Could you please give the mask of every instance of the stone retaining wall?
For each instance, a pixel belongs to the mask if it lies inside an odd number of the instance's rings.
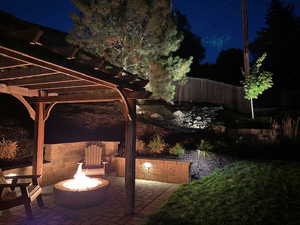
[[[151,180],[170,183],[185,184],[190,183],[190,162],[186,162],[182,161],[165,159],[154,159],[136,158],[136,178],[141,179]],[[117,176],[125,176],[125,158],[121,157],[115,157],[112,164],[116,171]]]
[[[279,140],[279,132],[273,129],[228,129],[228,134],[231,135],[238,135],[242,137],[247,139],[247,140],[255,142],[255,141],[259,141],[267,143],[274,143]]]
[[[44,159],[49,162],[45,163],[44,162],[43,175],[41,182],[42,187],[43,186],[56,183],[62,180],[73,177],[74,173],[76,172],[77,164],[78,162],[83,160],[85,147],[91,144],[97,144],[103,146],[103,160],[111,163],[113,156],[117,152],[118,146],[118,142],[78,142],[74,143],[52,144],[45,145],[45,152]],[[3,171],[5,175],[12,173],[21,175],[22,174],[32,174],[32,166],[25,167],[7,170]]]
[[[43,186],[56,183],[62,180],[73,177],[77,167],[77,163],[83,160],[84,156],[84,149],[91,144],[97,144],[103,146],[103,160],[109,162],[112,171],[113,169],[117,176],[125,176],[125,158],[118,157],[114,157],[118,149],[118,142],[77,142],[75,143],[51,144],[45,145],[45,153],[44,158],[47,162],[44,163],[43,172],[43,176],[40,184]],[[136,161],[136,178],[141,179],[152,180],[170,183],[186,184],[190,182],[190,162],[166,159],[142,159],[138,158]],[[20,175],[32,174],[32,166],[27,166],[3,171],[5,175],[12,173]],[[151,167],[145,169],[145,163],[150,163]]]

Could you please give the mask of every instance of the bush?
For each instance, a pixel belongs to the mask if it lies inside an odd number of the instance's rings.
[[[172,112],[167,105],[157,103],[155,104],[150,104],[146,105],[146,104],[139,105],[137,112],[138,114],[148,118],[151,118],[151,115],[156,114],[160,115],[163,119],[168,120],[170,120],[174,118]]]
[[[203,139],[202,139],[198,147],[201,151],[205,151],[206,152],[210,151],[215,147],[211,144],[210,143],[210,142]]]
[[[15,159],[17,154],[18,146],[17,147],[17,142],[12,141],[8,140],[7,140],[3,138],[1,142],[0,143],[0,159],[4,159],[8,160]]]
[[[142,156],[149,155],[151,154],[150,150],[146,145],[144,141],[137,139],[136,142],[136,151],[137,155]]]
[[[176,145],[172,147],[169,151],[170,154],[178,156],[178,157],[181,156],[185,154],[185,149],[178,143],[176,143]]]
[[[148,147],[149,148],[151,153],[155,154],[159,154],[163,153],[164,149],[165,151],[166,144],[162,138],[158,135],[156,136],[149,142]]]
[[[201,156],[205,158],[209,156],[211,151],[215,148],[214,147],[211,143],[210,145],[210,142],[203,139],[202,139],[199,145],[198,146],[199,151],[200,149],[199,153]]]
[[[235,163],[215,172],[211,175],[187,185],[182,185],[155,214],[151,215],[146,221],[145,225],[284,225],[293,225],[300,224],[300,214],[299,210],[300,200],[300,165],[297,163],[275,161],[264,163],[242,162]]]

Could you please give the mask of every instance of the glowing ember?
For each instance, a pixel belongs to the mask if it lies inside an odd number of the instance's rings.
[[[74,190],[83,191],[87,189],[95,187],[102,184],[102,183],[100,180],[92,178],[87,177],[83,171],[82,168],[82,163],[79,163],[77,170],[74,176],[74,179],[69,180],[63,183],[63,186],[66,188]]]

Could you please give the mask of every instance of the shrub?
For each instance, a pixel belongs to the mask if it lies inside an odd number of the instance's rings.
[[[149,149],[146,145],[144,141],[137,139],[136,142],[136,151],[137,155],[148,155],[150,154]]]
[[[201,151],[207,151],[205,152],[210,151],[215,147],[211,144],[210,143],[210,142],[203,139],[202,139],[198,147]]]
[[[3,138],[1,142],[0,143],[0,159],[12,159],[16,158],[18,146],[17,147],[17,142],[12,141],[8,140],[7,140]]]
[[[204,158],[209,156],[210,155],[209,151],[210,153],[214,148],[215,147],[211,144],[210,143],[210,142],[203,139],[202,139],[199,145],[198,144],[198,149],[201,150],[197,153],[200,154],[203,158],[204,156]]]
[[[171,148],[169,152],[170,154],[178,156],[181,156],[185,154],[185,150],[179,143],[175,143],[177,144]]]
[[[171,110],[169,109],[168,105],[157,102],[151,102],[153,103],[144,104],[140,104],[138,107],[137,113],[144,116],[149,117],[153,114],[157,113],[157,114],[161,115],[162,118],[170,120],[173,119],[173,115]]]
[[[151,153],[156,154],[161,154],[164,150],[166,146],[166,144],[162,138],[158,135],[156,136],[149,142],[148,146],[150,150]]]

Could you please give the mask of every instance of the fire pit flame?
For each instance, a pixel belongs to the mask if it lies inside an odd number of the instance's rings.
[[[73,190],[83,191],[97,186],[102,184],[102,182],[98,179],[90,178],[86,176],[82,169],[82,163],[79,163],[77,170],[74,176],[74,179],[69,180],[63,183],[63,186],[66,188]]]

